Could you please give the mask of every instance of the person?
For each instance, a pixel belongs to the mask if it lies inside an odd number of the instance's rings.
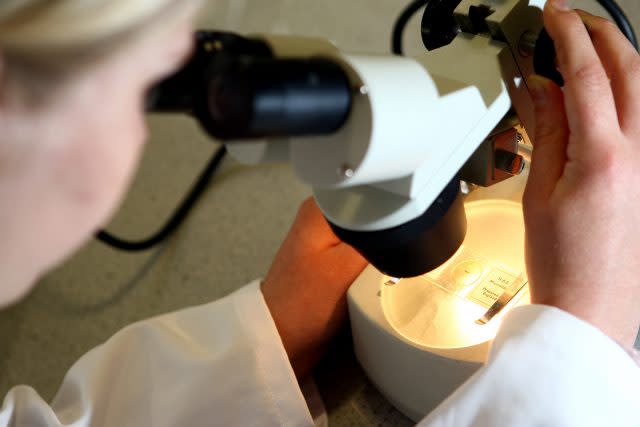
[[[640,57],[614,26],[603,19],[570,10],[563,0],[554,0],[545,6],[544,21],[557,47],[558,65],[567,83],[563,90],[548,80],[533,75],[529,80],[537,121],[531,172],[524,199],[528,271],[533,305],[515,309],[504,321],[486,366],[419,425],[428,426],[638,425],[640,369],[629,354],[640,322],[640,285],[636,277],[640,271],[640,190],[637,185],[640,136]],[[4,0],[0,5],[0,200],[0,299],[5,306],[23,297],[40,276],[69,256],[107,220],[126,189],[144,144],[143,98],[150,85],[175,70],[189,54],[196,0],[153,0],[81,1]],[[314,425],[299,383],[307,376],[346,316],[345,290],[365,266],[365,260],[334,236],[313,201],[306,201],[264,281],[257,281],[221,300],[131,325],[81,358],[66,375],[61,388],[49,405],[29,386],[17,386],[8,393],[0,410],[0,426],[95,426]]]

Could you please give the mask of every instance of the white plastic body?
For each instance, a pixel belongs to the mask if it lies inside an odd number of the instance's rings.
[[[272,141],[228,144],[229,150],[240,162],[250,163],[290,161],[300,179],[312,187],[317,201],[325,216],[336,225],[355,231],[377,231],[399,226],[423,214],[471,155],[513,106],[527,130],[531,128],[533,115],[525,78],[533,71],[532,58],[519,53],[519,40],[526,31],[537,32],[542,26],[541,1],[517,0],[463,0],[455,13],[464,14],[471,5],[486,4],[495,10],[487,20],[496,36],[460,34],[449,46],[412,58],[393,56],[350,55],[342,53],[329,41],[314,38],[263,35],[258,37],[268,44],[276,56],[283,58],[322,57],[331,59],[342,65],[349,78],[355,94],[353,108],[347,123],[335,135],[307,138],[294,138]]]
[[[379,61],[351,57],[350,61],[361,72],[370,95],[356,101],[370,107],[354,108],[353,121],[331,140],[325,142],[307,141],[292,146],[292,161],[299,175],[313,186],[316,199],[326,217],[343,228],[360,231],[383,230],[401,225],[423,214],[491,131],[511,108],[507,90],[500,77],[500,60],[509,60],[510,54],[506,47],[479,36],[469,37],[461,36],[448,48],[416,60],[391,58],[386,66]],[[322,155],[323,150],[329,147],[339,149],[350,157]],[[347,165],[353,170],[353,177],[339,176],[340,164]],[[453,70],[447,69],[438,70],[436,64],[450,64],[463,62]],[[390,65],[400,71],[394,73]],[[363,135],[371,135],[364,139],[358,139]],[[399,61],[405,61],[397,68]]]

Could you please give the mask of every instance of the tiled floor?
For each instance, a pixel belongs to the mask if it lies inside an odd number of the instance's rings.
[[[20,304],[0,314],[0,394],[15,384],[32,384],[47,398],[51,398],[67,368],[82,354],[131,322],[175,309],[215,299],[264,274],[295,213],[296,207],[308,194],[308,189],[298,182],[287,166],[245,167],[229,161],[188,222],[164,248],[137,255],[120,253],[93,242],[65,265],[44,279],[35,292]],[[322,36],[334,40],[344,49],[353,51],[387,52],[391,23],[406,2],[393,0],[211,0],[201,20],[203,27],[245,32],[284,32]],[[216,147],[187,118],[152,118],[152,136],[138,179],[124,206],[109,228],[122,236],[141,237],[162,223]],[[323,377],[320,382],[330,407],[332,425],[373,425],[385,419],[390,425],[407,425],[366,382],[346,346],[322,368]],[[640,1],[620,0],[636,26],[640,30]],[[416,22],[412,28],[416,37],[409,45],[419,48]],[[348,377],[347,381],[338,382],[337,376]],[[579,5],[591,4],[584,0]]]

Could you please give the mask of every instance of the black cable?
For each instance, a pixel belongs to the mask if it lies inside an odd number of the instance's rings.
[[[397,55],[403,55],[403,37],[406,27],[413,16],[428,4],[430,0],[415,0],[407,6],[397,19],[393,27],[392,42],[392,52]]]
[[[218,149],[193,186],[178,208],[174,212],[163,228],[148,238],[140,241],[127,241],[112,235],[105,231],[99,232],[95,237],[100,241],[119,250],[135,252],[136,251],[143,251],[151,248],[167,239],[184,221],[189,214],[195,204],[200,198],[208,186],[213,176],[218,169],[227,152],[224,146]]]
[[[415,0],[407,6],[399,16],[394,24],[392,36],[392,53],[399,55],[403,55],[403,38],[404,32],[410,20],[416,13],[429,4],[432,0]],[[613,0],[595,0],[609,13],[622,32],[629,40],[637,50],[640,50],[635,32],[633,26],[621,7]]]
[[[613,0],[596,0],[611,16],[622,32],[629,40],[632,43],[636,50],[639,50],[638,41],[632,24],[620,6]]]

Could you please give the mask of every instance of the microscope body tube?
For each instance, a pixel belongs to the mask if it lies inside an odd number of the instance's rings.
[[[392,277],[414,277],[438,267],[455,253],[463,242],[466,231],[466,219],[457,177],[459,170],[512,107],[501,74],[503,62],[512,60],[508,47],[479,36],[457,38],[447,49],[418,58],[392,56],[346,55],[328,46],[322,47],[317,55],[307,46],[297,52],[295,38],[287,38],[286,49],[280,50],[276,41],[265,41],[273,53],[293,57],[303,50],[305,56],[318,57],[338,64],[348,77],[353,94],[349,116],[337,132],[315,136],[295,137],[258,143],[229,144],[230,154],[250,163],[267,159],[290,161],[298,177],[312,186],[317,203],[337,236],[353,246],[379,270]]]
[[[372,232],[401,226],[424,215],[467,160],[508,111],[511,105],[501,74],[503,62],[513,61],[507,46],[480,36],[459,37],[449,47],[414,58],[376,55],[344,55],[329,42],[315,39],[288,37],[263,38],[263,42],[277,55],[289,58],[301,55],[326,59],[340,65],[348,77],[354,94],[349,116],[341,128],[332,134],[309,137],[295,137],[228,145],[230,153],[243,162],[289,161],[300,179],[313,187],[315,197],[328,220],[337,227],[360,232]]]

